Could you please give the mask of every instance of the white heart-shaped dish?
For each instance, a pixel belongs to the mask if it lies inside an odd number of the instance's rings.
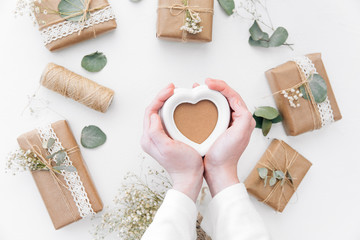
[[[164,126],[166,130],[170,137],[176,140],[180,141],[189,145],[199,152],[200,155],[204,156],[207,152],[211,146],[222,133],[225,132],[228,127],[230,120],[230,109],[227,100],[220,92],[209,89],[206,85],[204,85],[192,89],[188,89],[180,88],[175,89],[174,93],[164,104],[160,111],[160,115]],[[183,135],[177,127],[174,118],[174,114],[175,110],[180,104],[187,103],[196,104],[203,100],[207,100],[212,102],[217,108],[218,118],[214,129],[206,140],[199,144],[190,140],[190,139]]]

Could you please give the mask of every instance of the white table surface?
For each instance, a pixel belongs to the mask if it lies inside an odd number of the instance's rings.
[[[194,81],[202,83],[206,76],[225,80],[240,93],[251,110],[260,105],[275,105],[272,97],[261,98],[271,93],[263,72],[298,55],[320,51],[343,116],[342,120],[324,129],[294,137],[286,136],[281,124],[273,126],[268,138],[264,138],[259,129],[255,129],[250,143],[239,163],[238,169],[240,180],[244,180],[273,138],[283,139],[312,162],[313,166],[298,189],[297,194],[282,214],[275,213],[271,208],[253,199],[254,204],[264,219],[274,239],[280,240],[327,239],[360,239],[360,185],[359,128],[360,114],[358,94],[360,90],[359,74],[360,66],[360,2],[356,0],[269,0],[268,5],[275,26],[284,25],[290,33],[289,42],[294,43],[295,52],[285,47],[271,49],[253,48],[247,42],[250,23],[239,18],[228,18],[215,2],[215,7],[213,43],[204,44],[184,44],[156,39],[155,34],[157,0],[145,0],[137,4],[125,0],[111,2],[117,16],[118,29],[113,32],[55,53],[49,52],[42,44],[40,36],[27,18],[13,18],[14,1],[0,1],[1,46],[0,65],[1,72],[0,119],[0,168],[4,169],[5,157],[16,144],[17,136],[35,126],[29,119],[20,116],[30,94],[36,90],[42,70],[48,62],[55,62],[115,90],[116,94],[113,104],[106,114],[99,113],[80,104],[45,89],[40,90],[40,96],[49,101],[49,107],[54,109],[68,120],[75,136],[79,139],[82,128],[90,124],[98,125],[107,133],[108,139],[105,145],[95,150],[81,149],[91,174],[105,205],[112,205],[112,200],[118,189],[126,172],[140,170],[142,152],[139,143],[142,132],[143,111],[159,90],[170,82],[182,87],[190,87]],[[0,240],[31,239],[91,239],[92,224],[90,220],[82,220],[55,232],[39,193],[29,173],[13,176],[1,170],[0,175]],[[88,73],[79,66],[82,57],[97,50],[104,52],[108,58],[108,64],[102,72],[94,74]],[[147,160],[150,165],[155,163]]]

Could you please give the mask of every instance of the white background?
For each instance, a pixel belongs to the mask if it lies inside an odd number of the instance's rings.
[[[20,116],[27,101],[27,97],[37,89],[39,78],[45,65],[51,61],[66,67],[115,90],[116,94],[113,104],[106,114],[99,113],[80,104],[42,88],[38,94],[50,102],[50,108],[54,109],[68,120],[75,136],[78,140],[83,126],[91,124],[99,125],[108,135],[106,145],[94,150],[81,149],[92,176],[105,205],[110,205],[126,171],[140,171],[142,150],[139,145],[142,129],[143,111],[158,91],[171,81],[177,86],[190,87],[194,81],[202,83],[206,76],[225,80],[240,93],[253,112],[255,106],[266,105],[275,106],[272,97],[262,98],[271,94],[263,72],[298,55],[316,52],[321,52],[334,91],[343,116],[342,120],[324,129],[294,137],[286,136],[281,124],[275,125],[266,139],[259,129],[255,130],[249,146],[239,162],[239,178],[243,181],[274,137],[283,139],[312,162],[313,166],[301,184],[295,196],[282,214],[275,213],[271,208],[253,199],[254,204],[264,219],[274,239],[280,240],[327,239],[360,240],[360,188],[359,184],[360,172],[359,142],[360,126],[359,94],[360,46],[360,2],[356,0],[268,0],[268,6],[275,26],[282,25],[288,29],[290,36],[288,41],[295,44],[293,52],[286,47],[267,49],[249,47],[248,42],[250,22],[237,18],[227,17],[215,1],[213,42],[206,44],[184,44],[156,39],[155,34],[157,0],[143,0],[138,4],[125,0],[111,2],[117,16],[118,29],[113,32],[52,54],[44,47],[39,34],[28,18],[13,18],[14,1],[2,0],[0,4],[0,22],[1,26],[0,49],[1,88],[0,101],[0,169],[4,168],[5,156],[16,144],[16,136],[35,127],[34,122]],[[12,176],[0,170],[0,240],[29,239],[92,239],[88,232],[92,227],[91,220],[84,220],[55,231],[31,176],[27,173]],[[108,58],[108,64],[101,73],[91,74],[81,68],[80,63],[83,56],[98,50],[104,52]],[[155,164],[150,160],[146,160],[146,164]]]

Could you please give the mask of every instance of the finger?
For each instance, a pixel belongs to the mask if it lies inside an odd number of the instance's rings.
[[[200,86],[200,84],[196,83],[194,83],[192,87],[194,88]]]
[[[156,113],[160,110],[164,103],[169,97],[173,95],[175,86],[172,83],[167,86],[167,87],[160,91],[153,101],[152,102],[146,109],[144,119],[144,124],[143,129],[145,133],[149,127],[150,123],[150,118],[151,114]]]
[[[245,102],[243,100],[239,94],[225,83],[225,82],[221,80],[217,80],[208,78],[208,79],[205,80],[205,82],[208,86],[210,89],[218,91],[222,93],[228,100],[231,108],[234,110],[239,106],[243,108],[247,109]]]
[[[171,140],[165,132],[162,125],[160,118],[161,117],[157,114],[152,114],[150,117],[149,137],[152,142],[159,148],[164,148]]]
[[[175,86],[174,85],[173,83],[172,83],[167,86],[167,87],[160,91],[153,101],[152,102],[148,107],[147,109],[149,116],[153,113],[157,113],[163,105],[166,100],[173,95]]]

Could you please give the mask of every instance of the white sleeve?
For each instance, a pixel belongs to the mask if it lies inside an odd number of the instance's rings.
[[[204,215],[204,218],[201,226],[213,240],[269,240],[270,237],[261,218],[255,209],[249,198],[247,191],[243,183],[239,183],[226,188],[216,195],[211,201],[208,206],[208,208]]]
[[[197,209],[195,204],[189,197],[182,193],[176,190],[171,189],[167,192],[166,196],[153,221],[143,236],[142,240],[196,240],[196,229]]]

